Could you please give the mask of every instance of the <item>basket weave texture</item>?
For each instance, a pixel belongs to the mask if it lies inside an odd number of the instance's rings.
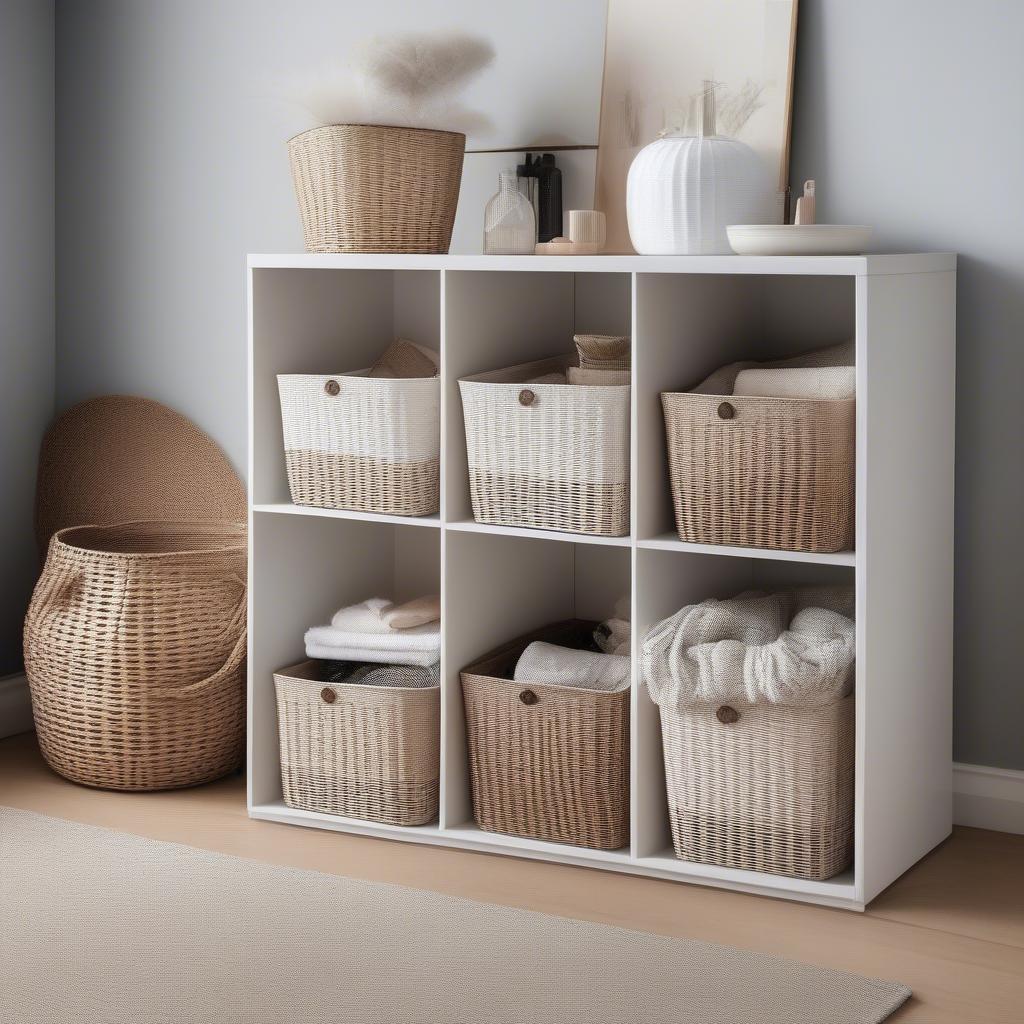
[[[288,144],[293,181],[303,223],[307,251],[316,253],[337,252],[448,253],[460,189],[465,142],[464,134],[435,130],[352,124],[322,126],[294,137]]]
[[[629,533],[629,441],[630,385],[573,386],[550,383],[528,383],[533,378],[566,369],[570,360],[559,358],[520,365],[459,380],[465,423],[473,517],[480,523],[537,528],[604,536],[623,536]]]
[[[319,682],[316,662],[306,661],[275,673],[284,802],[290,807],[404,826],[422,825],[435,819],[438,812],[440,741],[440,687],[402,687]]]
[[[522,651],[536,639],[570,646],[591,635],[596,622],[571,621],[551,626],[504,646],[463,670],[461,676],[465,711],[473,805],[477,823],[483,830],[598,849],[619,849],[629,841],[629,690],[610,692],[512,681],[513,670]]]
[[[661,708],[663,742],[671,828],[676,855],[684,860],[815,880],[827,879],[849,867],[853,854],[854,744],[854,698],[848,697],[831,704],[808,706],[736,703],[729,706],[739,717],[719,715],[722,705],[698,705],[684,711]]]
[[[61,775],[86,785],[119,790],[150,790],[183,787],[215,779],[239,768],[244,750],[246,622],[246,545],[243,525],[197,522],[139,522],[106,527],[70,527],[55,534],[25,622],[25,663],[41,750],[48,764]]]
[[[828,553],[854,548],[855,400],[804,400],[666,392],[662,395],[672,495],[679,537],[686,542]]]
[[[294,504],[394,515],[419,516],[434,514],[439,508],[439,407],[440,387],[438,378],[381,379],[368,377],[361,372],[344,375],[278,375],[288,481]]]

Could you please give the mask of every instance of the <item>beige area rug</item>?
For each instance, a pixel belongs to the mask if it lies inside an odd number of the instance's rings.
[[[865,1024],[884,1021],[910,995],[907,987],[726,948],[490,905],[389,885],[273,866],[0,807],[0,1019],[23,1024],[487,1024]]]

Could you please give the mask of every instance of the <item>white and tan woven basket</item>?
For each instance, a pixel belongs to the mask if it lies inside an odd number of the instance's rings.
[[[529,382],[536,377],[567,369],[570,359],[555,358],[468,377],[459,381],[463,404],[472,505],[475,520],[482,523],[546,529],[605,536],[626,536],[630,527],[629,462],[630,385],[588,386]]]
[[[599,849],[617,849],[629,842],[629,741],[630,691],[602,692],[574,687],[518,682],[512,679],[518,657],[534,639],[576,647],[590,638],[597,623],[576,620],[555,624],[503,646],[461,671],[472,795],[475,819],[483,830]]]
[[[806,400],[689,393],[662,393],[670,479],[678,533],[683,542],[743,546],[811,552],[832,552],[854,548],[855,400]]]
[[[854,746],[854,700],[852,696],[823,706],[783,706],[766,703],[693,706],[683,713],[671,708],[660,708],[671,829],[677,856],[684,860],[809,879],[828,879],[848,867],[853,857]]]
[[[302,219],[307,249],[312,252],[448,253],[460,188],[465,142],[464,134],[437,130],[371,125],[342,124],[318,127],[290,139],[288,146],[294,185]]]
[[[438,686],[413,688],[320,682],[316,661],[305,661],[275,673],[283,795],[289,807],[404,826],[422,825],[434,820],[438,813],[440,721],[440,691]]]
[[[364,370],[342,375],[278,375],[287,472],[294,504],[405,516],[421,516],[436,513],[439,505],[439,378],[384,379],[367,377]]]

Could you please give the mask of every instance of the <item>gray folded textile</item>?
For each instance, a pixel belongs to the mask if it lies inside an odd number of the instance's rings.
[[[627,689],[630,684],[630,658],[621,656],[566,648],[536,640],[528,646],[518,660],[514,673],[514,680],[518,682],[555,685],[611,692]]]
[[[737,362],[721,367],[713,372],[697,385],[689,389],[693,393],[717,395],[733,395],[736,378],[741,371],[749,369],[849,366],[855,363],[855,342],[850,341],[784,359],[764,362],[748,361]]]

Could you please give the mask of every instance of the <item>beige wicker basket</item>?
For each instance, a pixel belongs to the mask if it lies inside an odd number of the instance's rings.
[[[43,574],[36,588],[25,624],[25,662],[40,748],[48,764],[61,775],[85,785],[122,790],[150,790],[183,787],[215,779],[239,767],[244,752],[246,620],[246,545],[243,525],[196,522],[140,522],[107,527],[88,526],[65,528],[53,536]]]
[[[448,253],[460,188],[465,142],[464,134],[435,130],[350,124],[322,126],[292,138],[288,144],[293,179],[303,223],[306,245],[309,252]]]
[[[320,682],[316,661],[306,661],[274,673],[277,699],[283,796],[289,807],[404,826],[422,825],[436,819],[438,811],[440,740],[440,687],[412,688]]]
[[[671,828],[677,857],[685,860],[809,879],[827,879],[849,867],[853,853],[854,747],[854,699],[849,697],[827,705],[790,707],[764,703],[696,706],[681,714],[674,709],[660,708]]]
[[[571,361],[560,357],[460,379],[465,426],[473,516],[480,523],[537,528],[605,536],[622,536],[629,533],[629,441],[630,385],[571,386],[557,383],[528,383],[538,376],[565,370]]]
[[[394,515],[421,516],[436,513],[439,506],[439,378],[382,379],[365,376],[365,370],[345,375],[282,375],[278,377],[287,472],[294,504]]]
[[[483,830],[599,849],[617,849],[629,842],[629,691],[600,692],[568,687],[513,682],[512,677],[519,656],[534,639],[575,647],[590,636],[597,623],[572,621],[551,626],[499,648],[461,672],[473,803],[477,823]]]
[[[679,537],[686,542],[819,552],[847,550],[854,546],[855,400],[804,400],[664,392],[663,397],[671,488]]]

